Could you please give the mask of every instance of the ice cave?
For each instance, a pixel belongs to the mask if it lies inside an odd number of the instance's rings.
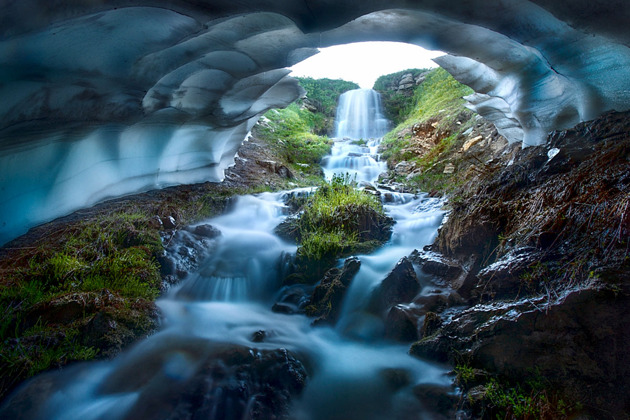
[[[469,107],[492,122],[507,139],[527,146],[543,144],[549,131],[570,127],[610,110],[630,109],[630,7],[626,1],[578,2],[567,0],[503,0],[495,3],[482,0],[368,0],[361,2],[338,0],[297,1],[155,0],[73,1],[23,0],[2,2],[0,17],[0,243],[5,243],[38,224],[112,197],[178,184],[222,179],[224,169],[233,163],[234,152],[260,115],[270,108],[286,106],[303,93],[286,68],[318,52],[317,48],[352,42],[372,40],[405,42],[449,53],[436,61],[457,79],[476,91],[468,97]]]

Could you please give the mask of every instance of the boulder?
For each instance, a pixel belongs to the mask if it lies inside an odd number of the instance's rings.
[[[128,412],[126,418],[151,419],[164,418],[165,412],[170,419],[217,418],[213,413],[222,413],[221,418],[239,419],[243,418],[260,420],[287,418],[292,399],[300,395],[306,385],[307,373],[301,361],[287,349],[265,350],[252,349],[244,346],[228,345],[211,348],[201,340],[193,343],[178,342],[175,337],[176,348],[181,348],[193,364],[187,366],[188,370],[170,376],[155,367],[168,365],[172,352],[156,351],[146,354],[139,360],[131,359],[123,361],[123,367],[114,373],[102,387],[102,393],[137,392],[137,399]],[[162,386],[150,386],[160,381]]]
[[[410,342],[418,339],[418,334],[416,322],[418,317],[413,311],[409,310],[403,305],[394,305],[388,312],[385,322],[385,337],[391,340],[405,342]]]
[[[372,296],[373,308],[379,312],[385,311],[393,306],[398,304],[411,302],[418,293],[420,289],[420,285],[411,262],[407,257],[403,257],[394,268],[374,291]]]
[[[402,161],[395,165],[394,172],[398,175],[402,176],[406,176],[408,175],[416,169],[416,165],[414,162]]]
[[[213,239],[221,235],[221,231],[215,227],[209,224],[200,224],[202,225],[189,226],[184,229],[192,233],[197,236],[203,237],[204,238]]]
[[[440,286],[452,285],[459,277],[463,273],[463,268],[457,262],[450,260],[438,253],[427,250],[419,251],[415,249],[409,257],[412,262],[420,267],[421,271],[431,276],[431,281],[437,285]]]
[[[352,280],[358,271],[361,264],[359,259],[355,257],[351,257],[345,260],[343,267],[339,268],[333,268],[327,271],[320,283],[314,290],[309,302],[305,309],[307,316],[316,317],[313,324],[330,324],[334,325],[337,321],[340,314],[343,299]]]
[[[567,293],[561,300],[552,303],[546,302],[546,297],[528,298],[512,302],[496,302],[464,310],[445,321],[437,332],[413,344],[409,354],[442,362],[449,361],[454,364],[463,357],[474,367],[501,374],[505,379],[518,383],[524,383],[530,380],[534,366],[539,375],[548,379],[553,387],[570,401],[579,401],[589,411],[599,416],[606,412],[612,417],[622,418],[630,405],[630,353],[618,350],[630,347],[630,291],[627,286],[608,287],[598,285],[583,289],[577,289]]]
[[[530,267],[541,261],[541,255],[533,248],[520,248],[509,252],[494,263],[481,270],[477,275],[479,282],[473,290],[472,294],[483,300],[510,298],[515,298],[521,294],[526,293],[521,283],[523,275],[530,270]]]

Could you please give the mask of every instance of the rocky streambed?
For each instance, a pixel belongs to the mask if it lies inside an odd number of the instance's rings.
[[[627,418],[630,408],[628,378],[630,331],[628,312],[630,292],[628,255],[629,155],[629,114],[614,113],[563,132],[553,133],[549,146],[495,153],[496,159],[478,166],[473,179],[449,196],[450,213],[430,246],[409,248],[394,268],[381,268],[375,282],[358,275],[360,265],[370,266],[370,259],[351,258],[324,274],[317,285],[290,285],[269,304],[279,316],[288,313],[305,313],[313,317],[304,324],[334,325],[337,330],[364,342],[378,338],[397,348],[424,361],[449,364],[453,370],[454,389],[437,368],[428,382],[416,380],[430,365],[403,369],[378,362],[379,369],[366,369],[366,363],[350,364],[367,376],[379,376],[377,389],[363,390],[374,396],[387,389],[388,395],[402,395],[413,400],[412,409],[395,411],[400,418],[455,418],[491,418],[497,415],[519,418]],[[190,390],[163,401],[165,408],[184,415],[190,407],[219,407],[260,418],[287,415],[293,401],[302,396],[307,406],[319,398],[304,390],[310,380],[323,385],[313,369],[318,361],[302,349],[276,350],[277,328],[265,327],[246,332],[239,345],[200,347],[177,346],[177,354],[192,352],[197,372],[185,378]],[[125,199],[105,206],[149,206],[156,219],[148,224],[161,233],[167,253],[156,255],[165,284],[177,284],[212,254],[221,235],[213,225],[204,224],[188,227],[179,202],[201,200],[212,215],[231,208],[229,184],[179,188]],[[42,312],[52,322],[85,322],[85,327],[78,328],[81,337],[117,337],[116,330],[129,336],[102,355],[111,355],[138,336],[145,336],[153,327],[136,329],[125,326],[109,308],[128,306],[116,293],[106,296],[68,295]],[[295,175],[268,156],[248,160],[246,151],[229,177],[241,186],[261,177],[282,185]],[[85,216],[80,214],[34,231],[2,251],[5,263],[40,239]],[[131,352],[123,361],[129,366],[165,361],[159,347],[147,357]],[[27,397],[49,392],[56,382],[46,375],[36,380]],[[136,301],[144,319],[158,320],[156,307],[148,301]],[[18,413],[27,403],[28,397],[14,399],[5,413]],[[344,364],[364,353],[358,348],[345,348]],[[347,416],[356,400],[349,399],[336,414]],[[248,176],[248,162],[255,162],[259,175]],[[348,299],[365,302],[360,308],[344,306]],[[106,396],[118,390],[114,374],[110,390],[101,389]],[[310,335],[307,348],[322,339]],[[175,357],[173,366],[191,366]],[[78,368],[68,370],[67,377],[81,373]],[[6,348],[28,342],[4,342]],[[296,324],[286,324],[287,331],[295,331]],[[254,308],[251,319],[261,316]],[[246,147],[256,150],[255,140]],[[128,412],[137,413],[141,404]],[[321,416],[333,415],[324,409]],[[250,348],[262,350],[252,355]],[[212,393],[219,388],[225,395]]]

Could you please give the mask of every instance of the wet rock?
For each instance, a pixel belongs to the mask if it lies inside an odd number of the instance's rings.
[[[291,314],[298,313],[304,313],[306,305],[308,305],[310,298],[310,294],[307,290],[307,287],[303,285],[291,285],[293,286],[288,286],[283,289],[277,302],[272,306],[272,311],[279,313]]]
[[[251,341],[255,343],[260,343],[264,341],[266,337],[266,331],[262,330],[258,330],[260,331],[257,331],[252,334]]]
[[[297,217],[288,217],[279,224],[279,225],[274,228],[274,234],[281,238],[290,242],[295,243],[300,237],[300,229],[298,219]]]
[[[443,418],[454,418],[453,414],[457,407],[458,398],[450,387],[431,384],[422,384],[414,386],[413,391],[414,395],[422,404],[425,408],[433,412],[446,416]]]
[[[484,300],[502,298],[515,298],[520,294],[526,293],[521,286],[521,277],[533,264],[541,261],[541,256],[534,248],[522,248],[521,249],[513,250],[506,254],[499,260],[487,267],[481,270],[477,275],[479,282],[473,291],[473,294],[480,297]]]
[[[351,257],[346,259],[342,268],[333,268],[327,271],[320,283],[314,290],[309,303],[305,309],[307,316],[316,317],[314,324],[335,324],[340,314],[342,301],[352,280],[358,271],[361,264],[359,259],[355,257]]]
[[[473,387],[466,392],[466,402],[470,410],[474,413],[480,413],[482,410],[486,400],[487,396],[487,387],[484,385],[478,385]]]
[[[392,368],[388,368],[378,372],[384,380],[393,390],[397,390],[404,387],[409,385],[412,379],[410,374],[407,370],[401,369]]]
[[[427,250],[419,251],[415,249],[409,257],[410,261],[419,266],[421,271],[434,277],[434,283],[440,286],[452,285],[455,281],[463,272],[463,268],[457,263],[446,258],[438,253]]]
[[[157,257],[161,270],[162,276],[174,276],[180,280],[186,278],[189,273],[197,269],[200,263],[205,257],[211,253],[216,243],[216,238],[220,236],[221,232],[213,226],[207,224],[191,227],[177,231],[165,242],[165,251],[163,255]]]
[[[163,228],[166,230],[173,230],[177,228],[177,223],[174,217],[172,216],[167,216],[161,218]]]
[[[156,215],[149,219],[149,227],[155,230],[163,230],[163,225],[162,221],[160,217]]]
[[[291,401],[300,395],[306,384],[308,376],[303,363],[287,349],[267,350],[257,350],[239,346],[224,346],[216,348],[201,340],[187,341],[175,337],[165,348],[157,348],[150,352],[123,361],[123,366],[105,383],[100,391],[104,393],[121,392],[138,392],[137,399],[125,418],[139,418],[149,420],[164,419],[164,413],[168,413],[168,419],[188,419],[215,418],[217,413],[221,413],[221,418],[234,419],[281,419],[288,418]],[[165,374],[161,366],[168,366],[178,362],[181,370]],[[186,354],[185,360],[176,355]]]
[[[403,257],[394,268],[375,290],[373,293],[373,300],[378,311],[384,311],[393,306],[402,303],[410,303],[420,290],[420,285],[411,262],[407,257]]]
[[[422,308],[423,313],[430,312],[441,312],[453,306],[465,305],[466,301],[457,293],[448,289],[442,290],[438,289],[416,297],[413,302],[418,307]]]
[[[417,320],[417,315],[402,305],[394,305],[388,312],[385,322],[385,337],[392,340],[404,342],[410,342],[418,339],[418,334],[416,322]]]
[[[552,381],[554,388],[573,401],[577,401],[596,410],[604,408],[612,413],[621,413],[630,405],[628,376],[630,372],[630,354],[617,349],[630,347],[630,291],[627,287],[615,288],[616,292],[603,286],[569,292],[561,301],[546,305],[544,298],[529,298],[514,302],[500,302],[484,305],[477,305],[445,320],[438,333],[414,343],[409,352],[419,357],[455,363],[462,356],[466,357],[473,366],[491,372],[500,372],[502,376],[516,382],[525,382],[531,375],[531,369],[535,366],[540,375]]]
[[[202,225],[190,226],[185,229],[193,234],[204,238],[213,239],[221,235],[221,231],[215,227],[209,224],[200,224]]]
[[[442,320],[439,315],[434,312],[427,312],[424,319],[423,324],[420,330],[420,336],[423,338],[428,337],[436,333],[442,325]]]

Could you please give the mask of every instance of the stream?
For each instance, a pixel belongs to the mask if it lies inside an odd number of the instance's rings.
[[[234,393],[246,385],[239,370],[224,368],[225,374],[198,380],[211,359],[214,366],[226,364],[224,356],[230,348],[244,349],[240,357],[264,360],[266,353],[286,349],[303,363],[308,374],[301,394],[289,403],[289,418],[301,420],[362,419],[433,419],[437,417],[414,396],[414,388],[422,384],[449,386],[451,382],[443,367],[408,356],[409,345],[383,340],[383,321],[364,311],[371,291],[383,280],[401,258],[433,241],[443,217],[440,200],[425,196],[379,190],[387,213],[396,220],[391,240],[374,254],[359,256],[361,267],[345,297],[341,318],[335,327],[311,326],[312,319],[303,315],[277,313],[270,310],[281,294],[282,262],[297,248],[274,235],[273,230],[289,213],[284,201],[291,195],[307,193],[308,189],[239,196],[228,213],[202,222],[217,228],[222,233],[213,242],[199,268],[157,302],[165,318],[161,330],[112,360],[79,364],[37,377],[9,399],[23,399],[25,419],[69,420],[132,419],[235,419],[268,418],[263,414],[254,415],[255,397],[243,405]],[[337,137],[331,154],[324,163],[325,176],[349,172],[362,185],[376,186],[376,180],[385,167],[378,159],[377,148],[387,126],[372,92],[343,94],[339,107]],[[196,397],[196,387],[204,383],[204,394]],[[396,386],[392,386],[391,375],[403,377]],[[356,112],[368,114],[356,118]]]

